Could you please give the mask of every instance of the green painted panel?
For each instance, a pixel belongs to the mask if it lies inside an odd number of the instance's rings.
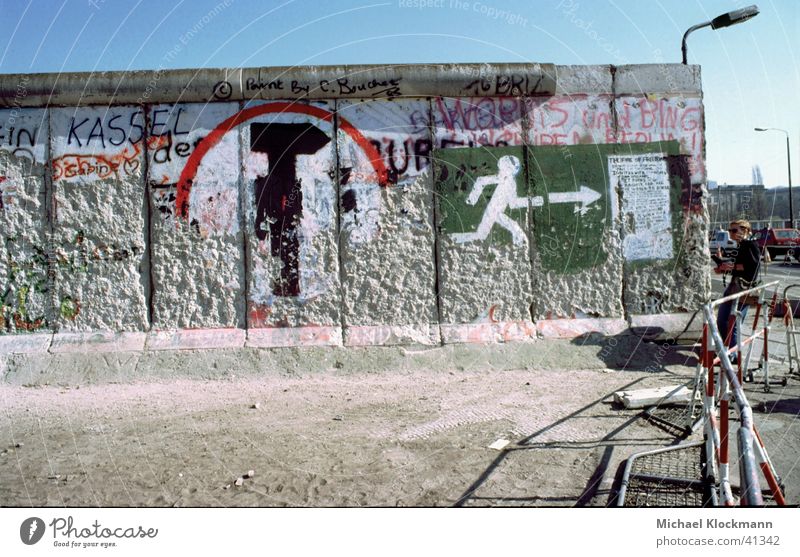
[[[532,186],[534,205],[532,222],[535,249],[540,255],[541,264],[544,269],[565,274],[570,274],[600,265],[606,261],[608,255],[606,237],[613,225],[608,184],[608,171],[607,156],[615,153],[615,145],[577,145],[565,146],[534,147],[529,150],[528,170]],[[567,192],[576,197],[566,196]]]
[[[528,151],[528,168],[534,205],[532,220],[534,242],[543,269],[568,274],[595,267],[605,262],[608,256],[606,236],[614,228],[612,203],[617,201],[609,192],[608,156],[613,155],[635,155],[660,152],[671,157],[680,153],[677,140],[650,143],[611,144],[534,147]],[[670,208],[673,230],[673,252],[678,258],[682,235],[681,176],[670,174]],[[674,263],[674,259],[641,260],[627,264],[635,267],[655,264],[668,265]],[[569,192],[576,194],[584,191],[582,203],[560,195]]]
[[[526,243],[527,239],[527,227],[528,195],[525,177],[523,147],[470,148],[437,150],[436,155],[436,183],[439,229],[457,243],[484,241],[496,244]]]

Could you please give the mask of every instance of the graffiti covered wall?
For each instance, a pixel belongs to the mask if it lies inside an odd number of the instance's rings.
[[[397,67],[378,77],[331,77],[319,72],[303,80],[271,77],[267,68],[238,84],[219,80],[205,97],[154,95],[149,103],[132,103],[124,96],[109,105],[44,107],[19,103],[0,111],[0,290],[0,329],[6,341],[41,334],[88,343],[125,337],[154,349],[214,346],[372,345],[518,341],[591,332],[617,333],[633,324],[693,310],[708,297],[703,117],[699,70],[693,66],[550,66],[536,79],[481,66],[421,89]]]

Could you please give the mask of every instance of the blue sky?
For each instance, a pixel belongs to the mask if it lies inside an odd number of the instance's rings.
[[[282,0],[0,0],[0,73],[13,73],[141,69],[325,64],[445,62],[550,62],[558,64],[607,64],[680,62],[680,40],[687,27],[749,4],[755,0],[474,0]],[[706,114],[707,166],[709,179],[724,183],[750,183],[752,165],[760,164],[767,187],[788,183],[784,133],[754,133],[754,126],[783,128],[790,132],[795,185],[800,185],[800,3],[796,0],[756,0],[762,14],[747,23],[721,30],[702,29],[689,36],[689,63],[701,64]]]

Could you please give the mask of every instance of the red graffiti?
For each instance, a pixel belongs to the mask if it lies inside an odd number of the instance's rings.
[[[187,161],[177,184],[176,213],[186,220],[189,214],[189,196],[199,165],[203,158],[222,138],[228,132],[247,121],[258,116],[271,113],[299,113],[314,117],[322,121],[332,122],[334,114],[319,107],[286,102],[276,102],[244,109],[222,122],[199,143]],[[379,184],[384,187],[389,183],[387,169],[383,162],[381,155],[369,141],[349,122],[339,115],[338,122],[339,129],[352,138],[366,155],[377,175]]]
[[[70,178],[78,176],[93,176],[100,180],[114,176],[119,178],[121,172],[126,175],[134,174],[140,167],[138,157],[141,153],[142,146],[138,143],[133,146],[132,152],[127,148],[115,155],[94,155],[66,154],[52,161],[53,177],[54,181],[64,178]]]
[[[634,100],[627,100],[623,102],[618,115],[620,126],[625,129],[633,128],[638,130],[659,129],[668,129],[678,131],[691,132],[700,129],[700,110],[696,107],[689,107],[677,105],[664,98],[653,100],[646,98],[638,98]]]

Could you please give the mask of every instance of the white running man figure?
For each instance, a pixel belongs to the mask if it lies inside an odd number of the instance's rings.
[[[498,161],[498,171],[496,175],[483,176],[476,179],[471,192],[466,200],[469,205],[476,205],[485,186],[495,184],[496,187],[482,217],[480,224],[475,232],[452,234],[453,240],[458,243],[462,243],[486,239],[494,224],[498,224],[510,232],[515,245],[525,243],[526,239],[523,231],[517,223],[505,214],[506,208],[526,208],[530,200],[526,197],[517,197],[516,175],[520,172],[521,166],[520,160],[514,156],[503,156]]]

